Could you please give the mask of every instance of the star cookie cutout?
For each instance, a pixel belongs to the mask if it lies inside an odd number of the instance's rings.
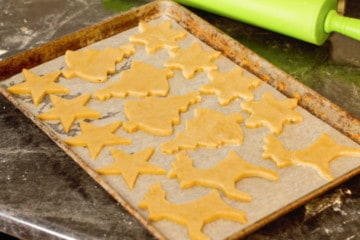
[[[10,93],[17,94],[30,94],[32,98],[34,105],[38,106],[47,94],[67,94],[71,91],[64,87],[59,84],[55,83],[58,79],[62,72],[57,71],[47,74],[43,76],[39,76],[31,71],[23,68],[22,72],[25,78],[25,82],[17,84],[7,88]]]
[[[154,97],[150,97],[139,100],[130,100],[125,102],[124,109],[125,115],[128,120],[124,124],[124,129],[128,132],[132,133],[138,130],[142,130],[148,133],[159,136],[167,136],[173,134],[173,125],[180,123],[180,113],[187,111],[190,105],[200,102],[202,100],[198,92],[192,92],[182,96],[169,96],[164,98]]]
[[[219,51],[209,50],[204,50],[199,42],[194,42],[191,46],[185,49],[177,49],[170,52],[171,59],[164,63],[164,66],[173,69],[178,69],[182,70],[182,74],[186,79],[190,79],[194,77],[196,72],[201,71],[206,71],[217,70],[217,65],[213,61],[217,59],[221,54]]]
[[[264,126],[268,127],[272,133],[280,134],[283,128],[284,124],[292,123],[296,123],[302,121],[302,115],[294,110],[297,106],[297,99],[293,98],[289,98],[284,100],[279,100],[274,97],[271,93],[265,92],[260,101],[253,101],[245,102],[241,103],[241,108],[246,112],[250,113],[252,115],[245,121],[245,126],[249,128],[254,128]]]
[[[111,83],[106,87],[102,89],[95,91],[94,96],[96,99],[104,101],[112,97],[123,98],[127,96],[144,97],[153,95],[154,96],[166,96],[169,91],[169,86],[168,79],[173,77],[173,72],[169,69],[159,69],[153,66],[143,62],[132,62],[131,68],[120,73],[120,80]]]
[[[140,44],[144,44],[146,49],[147,53],[151,54],[157,51],[162,48],[173,49],[178,48],[178,43],[177,41],[181,39],[186,37],[187,32],[183,30],[176,30],[171,28],[171,21],[166,20],[155,26],[152,26],[144,22],[139,22],[139,27],[140,33],[130,36],[129,41],[135,43]]]
[[[240,124],[243,120],[243,116],[236,112],[228,115],[222,113],[215,110],[204,108],[197,108],[195,111],[195,118],[186,122],[185,130],[176,135],[175,139],[169,141],[161,144],[161,149],[163,153],[172,154],[181,150],[190,149],[195,149],[198,147],[216,148],[225,145],[238,145],[242,144],[243,138],[243,133]]]
[[[123,123],[120,121],[116,121],[112,123],[100,127],[86,122],[81,120],[80,124],[81,134],[79,135],[65,140],[65,144],[66,143],[72,146],[86,146],[88,149],[92,158],[95,159],[101,151],[105,146],[113,145],[117,145],[130,144],[132,140],[118,136],[114,134],[120,127]]]
[[[96,171],[101,174],[110,175],[121,175],[124,180],[130,189],[133,189],[135,185],[137,179],[140,174],[166,174],[166,170],[150,163],[148,161],[151,157],[154,151],[154,147],[150,147],[140,152],[132,154],[128,154],[122,151],[118,150],[114,148],[110,150],[114,161],[113,163],[107,166],[97,169]]]
[[[86,49],[83,51],[74,51],[68,50],[65,54],[65,61],[68,68],[62,71],[64,77],[69,79],[76,77],[92,82],[103,82],[107,81],[108,75],[115,73],[116,69],[116,63],[120,62],[126,57],[128,57],[135,53],[135,47],[131,44],[126,44],[117,48],[107,48],[103,50],[91,49]]]
[[[285,149],[281,141],[272,134],[270,134],[265,138],[265,142],[263,156],[264,159],[272,159],[280,169],[286,167],[293,165],[303,165],[311,167],[317,170],[318,173],[324,178],[330,181],[335,178],[330,169],[330,162],[339,157],[360,157],[360,148],[356,148],[345,146],[336,142],[326,133],[322,133],[318,139],[310,146],[301,150],[291,150]]]
[[[143,209],[147,209],[149,213],[149,219],[152,221],[168,220],[179,224],[187,228],[190,239],[210,239],[206,234],[202,232],[202,229],[205,224],[213,222],[220,219],[225,219],[237,222],[243,224],[247,223],[247,218],[244,212],[230,206],[225,203],[217,191],[213,190],[205,196],[194,201],[181,204],[175,204],[166,200],[166,193],[159,182],[150,186],[148,193],[144,194],[144,199],[139,203],[139,207]]]
[[[100,112],[90,109],[85,106],[91,98],[91,94],[84,94],[72,99],[67,99],[59,97],[54,95],[50,95],[50,99],[54,107],[47,112],[39,114],[38,118],[42,120],[59,120],[64,128],[65,133],[69,132],[73,124],[76,119],[85,119],[83,118],[93,119],[100,118],[101,116]]]
[[[237,98],[242,98],[248,101],[253,100],[254,96],[253,89],[261,84],[261,80],[254,77],[247,77],[243,76],[243,69],[240,67],[234,67],[230,72],[224,73],[216,71],[209,71],[208,76],[211,81],[210,83],[203,85],[200,89],[201,94],[217,94],[219,103],[223,106],[229,104]]]
[[[226,157],[212,168],[202,169],[194,168],[192,159],[187,155],[186,151],[182,151],[176,155],[176,159],[172,164],[172,169],[169,173],[169,177],[173,178],[177,177],[182,188],[189,188],[196,185],[218,189],[224,193],[226,197],[241,201],[245,201],[247,202],[251,201],[251,197],[249,194],[239,191],[236,187],[236,183],[245,178],[256,177],[267,179],[273,181],[278,180],[278,174],[275,172],[268,169],[251,164],[244,160],[234,151],[230,151]]]

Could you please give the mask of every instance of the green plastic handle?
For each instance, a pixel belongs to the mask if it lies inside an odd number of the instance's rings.
[[[263,28],[299,39],[313,44],[320,45],[325,42],[331,32],[336,31],[351,37],[358,39],[360,29],[359,24],[357,19],[350,19],[336,14],[337,4],[337,0],[176,0],[177,2],[237,20]]]
[[[359,41],[360,41],[360,19],[351,18],[338,15],[336,11],[335,10],[331,10],[326,18],[325,25],[325,31],[328,33],[333,32],[337,32]]]

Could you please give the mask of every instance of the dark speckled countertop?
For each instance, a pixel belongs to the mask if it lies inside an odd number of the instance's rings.
[[[153,239],[150,233],[133,217],[128,213],[72,160],[10,103],[0,94],[0,233],[0,239],[10,235],[23,239]],[[193,10],[199,15],[248,47],[343,108],[356,117],[360,119],[360,43],[334,33],[324,45],[316,46],[269,32],[241,23],[199,11]],[[0,60],[93,24],[116,14],[116,10],[121,12],[149,1],[125,1],[105,0],[101,1],[81,0],[38,0],[14,1],[0,0]],[[357,176],[252,234],[247,239],[360,239],[360,176]],[[345,15],[360,18],[360,2],[356,0],[347,0]]]

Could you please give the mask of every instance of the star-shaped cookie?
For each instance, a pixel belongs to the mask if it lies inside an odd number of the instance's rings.
[[[130,36],[129,40],[134,43],[145,44],[145,48],[148,54],[153,53],[162,48],[173,49],[178,47],[177,41],[187,36],[187,32],[183,30],[176,30],[171,28],[171,21],[166,20],[155,26],[152,26],[144,22],[139,22],[139,27],[140,33]]]
[[[130,144],[131,140],[118,136],[114,134],[120,127],[122,123],[121,121],[116,121],[107,125],[99,127],[95,125],[88,123],[84,121],[80,121],[80,128],[82,133],[79,135],[65,140],[65,144],[66,143],[73,146],[84,146],[88,147],[91,156],[94,160],[105,146],[114,145]]]
[[[37,106],[42,101],[46,94],[68,94],[70,91],[66,88],[56,83],[55,83],[58,79],[62,72],[58,71],[52,72],[43,76],[39,76],[31,71],[24,68],[22,72],[25,78],[25,82],[12,86],[7,88],[8,91],[14,94],[31,94],[32,99],[35,106]]]
[[[224,73],[216,71],[209,71],[208,76],[211,81],[210,83],[203,85],[200,89],[201,94],[214,94],[218,95],[218,100],[221,105],[226,105],[232,103],[230,102],[239,97],[249,101],[254,99],[253,87],[254,88],[260,85],[261,81],[260,79],[253,77],[247,77],[243,76],[243,69],[240,67],[234,67],[230,72]]]
[[[169,86],[168,79],[173,76],[173,72],[169,69],[159,69],[151,65],[144,62],[137,62],[135,61],[131,63],[131,68],[120,73],[120,80],[111,83],[106,87],[102,89],[95,91],[94,96],[96,99],[104,101],[112,97],[123,98],[127,96],[143,97],[150,96],[166,96],[169,91]]]
[[[151,147],[139,152],[132,154],[128,154],[124,152],[114,148],[110,150],[114,161],[113,163],[107,166],[97,169],[96,171],[101,174],[110,175],[121,175],[126,183],[130,189],[133,189],[135,185],[137,179],[140,174],[166,174],[166,170],[162,168],[148,162],[154,151],[154,147]]]
[[[84,94],[72,99],[67,99],[59,97],[54,95],[50,95],[50,99],[54,107],[47,112],[39,114],[38,118],[42,120],[59,120],[63,126],[66,133],[68,132],[76,119],[92,118],[92,119],[101,117],[101,114],[97,111],[90,109],[85,106],[91,98],[91,94]]]
[[[115,73],[116,69],[116,63],[121,62],[124,57],[128,57],[135,53],[135,49],[133,44],[125,44],[117,48],[107,48],[103,50],[91,49],[86,49],[83,51],[74,51],[68,50],[65,54],[65,60],[68,68],[62,71],[64,77],[70,79],[70,78],[79,77],[85,80],[92,82],[103,82],[107,81],[108,75]]]
[[[360,148],[349,147],[338,143],[331,138],[328,134],[322,133],[318,139],[308,147],[301,150],[291,150],[285,149],[281,141],[272,134],[270,134],[265,138],[265,142],[263,156],[264,159],[272,159],[276,163],[279,168],[282,168],[293,165],[303,165],[315,168],[321,176],[328,180],[332,180],[336,177],[332,173],[330,167],[330,162],[338,157],[360,157]]]
[[[274,97],[271,93],[265,92],[262,97],[260,101],[253,101],[245,102],[241,103],[241,108],[246,112],[250,113],[252,115],[245,122],[246,127],[250,128],[254,128],[264,126],[268,127],[272,133],[279,134],[281,133],[284,124],[291,123],[296,123],[302,121],[302,115],[294,110],[297,106],[297,99],[293,98],[289,98],[284,100],[279,100]]]
[[[181,69],[184,77],[187,79],[190,79],[194,77],[196,72],[200,71],[204,71],[217,70],[217,65],[212,62],[222,54],[218,51],[210,50],[204,50],[199,42],[194,42],[191,46],[185,49],[178,49],[170,51],[171,59],[164,63],[164,66],[174,69]]]

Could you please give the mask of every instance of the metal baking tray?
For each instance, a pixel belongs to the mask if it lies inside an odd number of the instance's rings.
[[[124,189],[124,185],[119,184],[119,179],[113,179],[100,175],[94,170],[101,161],[88,159],[84,149],[72,148],[63,142],[64,136],[47,123],[39,120],[36,116],[38,109],[31,107],[28,98],[10,94],[5,88],[11,83],[22,81],[21,70],[25,68],[32,69],[39,74],[49,72],[51,68],[60,69],[65,66],[63,56],[66,50],[76,50],[89,47],[94,48],[101,48],[126,42],[126,37],[136,32],[139,21],[153,22],[160,21],[164,19],[171,20],[177,27],[185,29],[190,35],[190,41],[197,40],[207,47],[222,52],[224,68],[238,65],[245,69],[246,74],[254,75],[263,80],[263,89],[258,90],[257,97],[264,91],[271,91],[281,97],[299,97],[299,109],[312,125],[299,128],[296,133],[306,132],[310,127],[314,131],[309,137],[293,136],[294,145],[301,144],[300,137],[304,146],[312,140],[316,134],[322,131],[328,131],[334,136],[348,144],[359,147],[360,139],[360,121],[349,114],[342,109],[242,45],[185,8],[171,1],[155,1],[84,29],[4,60],[0,62],[0,92],[30,119],[76,162],[98,183],[113,197],[120,203],[159,239],[183,239],[187,237],[186,229],[181,226],[167,221],[151,222],[147,220],[147,211],[138,209],[136,202],[141,195],[146,192],[148,185],[144,184],[152,177],[144,178],[137,197],[130,197],[134,192]],[[243,225],[230,223],[223,221],[211,223],[209,227],[205,226],[203,230],[215,239],[234,238],[242,238],[277,218],[356,175],[360,172],[360,159],[341,159],[332,167],[341,169],[336,173],[336,177],[332,182],[325,181],[312,172],[301,168],[278,170],[271,161],[265,161],[261,159],[254,159],[256,163],[277,171],[285,180],[277,185],[273,190],[266,191],[272,183],[246,181],[241,187],[253,193],[255,201],[250,203],[236,203],[228,201],[232,206],[249,213],[248,223]],[[185,195],[185,199],[173,199],[181,201],[186,201],[207,191],[203,189],[185,190],[179,189],[174,189],[174,193]],[[171,162],[171,156],[161,156],[159,162],[169,166]],[[48,97],[39,109],[45,110],[49,105]],[[182,117],[181,124],[185,123],[186,119],[192,119],[191,110],[186,117]],[[255,187],[262,187],[261,192],[257,200]],[[264,129],[254,131],[261,136],[265,135]],[[294,178],[307,179],[297,185]],[[212,156],[211,150],[205,150],[204,156]],[[108,109],[113,107],[110,100],[107,104]],[[290,132],[285,134],[285,138],[294,135]],[[247,155],[245,147],[239,151]],[[249,156],[262,156],[259,149],[257,154]],[[139,148],[134,150],[145,149],[140,143]],[[192,86],[193,82],[189,80],[188,85]],[[244,132],[254,130],[247,130],[243,127]],[[61,80],[65,82],[70,80]]]

